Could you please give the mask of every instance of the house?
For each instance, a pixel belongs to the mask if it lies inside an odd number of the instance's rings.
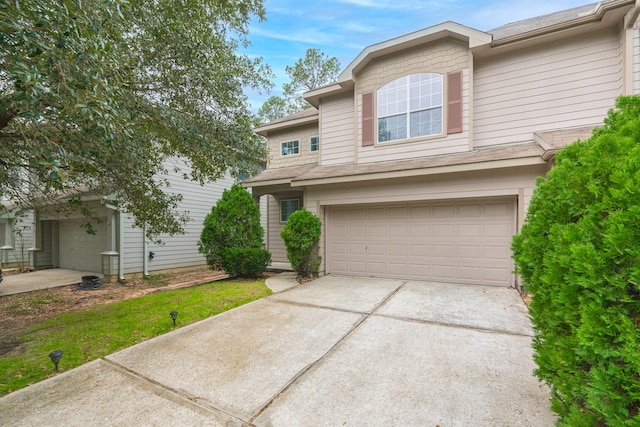
[[[268,229],[266,243],[274,262],[286,262],[286,252],[279,234],[291,212],[304,207],[322,219],[323,227],[319,253],[323,258],[319,273],[518,287],[510,250],[511,237],[522,225],[537,177],[544,176],[554,164],[554,152],[576,139],[589,137],[593,128],[599,125],[619,95],[640,92],[640,40],[638,22],[640,7],[634,0],[609,0],[508,24],[487,32],[447,22],[365,48],[330,85],[312,90],[303,96],[314,107],[260,126],[254,130],[268,139],[270,156],[266,170],[243,183],[257,196],[268,196]]]
[[[33,220],[31,210],[26,210],[16,209],[9,204],[7,200],[0,200],[2,204],[10,209],[0,214],[0,267],[25,267],[29,265],[29,253],[28,249],[33,246],[33,237],[32,226]]]
[[[86,218],[80,213],[70,214],[56,214],[54,210],[32,212],[31,226],[33,237],[32,246],[28,248],[30,269],[61,268],[97,273],[105,276],[105,280],[110,281],[167,270],[206,265],[206,260],[198,250],[198,242],[205,218],[225,190],[236,181],[228,174],[218,181],[204,185],[183,179],[183,173],[189,169],[187,164],[181,164],[178,172],[175,168],[177,159],[169,159],[168,176],[172,192],[182,194],[183,198],[177,210],[188,212],[189,220],[184,228],[185,234],[172,236],[166,235],[158,236],[162,243],[155,243],[147,239],[142,228],[134,226],[134,219],[119,208],[118,203],[107,196],[89,193],[79,194],[80,198],[93,208],[100,222]],[[94,234],[87,233],[87,222],[93,227]]]

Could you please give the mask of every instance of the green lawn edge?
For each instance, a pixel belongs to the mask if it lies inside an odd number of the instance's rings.
[[[87,310],[59,314],[50,319],[21,330],[21,343],[16,349],[0,357],[0,397],[57,374],[48,354],[55,350],[62,350],[63,354],[58,369],[63,372],[149,339],[273,294],[263,280],[253,281],[224,280],[193,287],[163,292],[157,292],[136,298],[107,304]],[[178,312],[175,328],[170,314],[171,310]]]

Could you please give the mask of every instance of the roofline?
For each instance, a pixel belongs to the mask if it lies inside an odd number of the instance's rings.
[[[291,179],[291,187],[298,187],[329,184],[336,184],[398,178],[403,178],[441,174],[478,171],[502,168],[517,167],[548,164],[539,156],[533,156],[525,158],[509,159],[472,163],[423,168],[375,173],[377,172],[358,175],[349,175],[327,178],[303,179]]]
[[[306,124],[311,124],[319,121],[319,114],[314,114],[314,115],[286,121],[280,121],[280,122],[262,125],[253,129],[255,133],[262,136],[267,137],[269,132],[275,130],[281,130]]]
[[[630,5],[635,5],[636,10],[638,7],[637,0],[614,0],[607,3],[597,3],[596,7],[590,12],[583,13],[577,18],[563,22],[510,36],[496,40],[491,43],[491,47],[498,47],[522,41],[573,28],[592,23],[601,21],[605,14],[618,8]]]
[[[451,37],[468,42],[470,48],[491,43],[493,37],[491,34],[467,27],[452,21],[448,21],[443,23],[372,45],[365,48],[347,67],[338,77],[337,83],[343,83],[353,80],[353,76],[371,60],[380,56],[447,37]]]

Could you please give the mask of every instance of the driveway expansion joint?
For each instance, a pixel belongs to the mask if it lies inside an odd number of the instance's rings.
[[[182,391],[175,389],[150,378],[105,357],[100,359],[107,364],[109,368],[141,384],[146,384],[148,389],[154,394],[160,397],[174,402],[180,405],[187,406],[196,411],[205,415],[216,415],[229,418],[246,425],[246,421],[241,419],[234,415],[213,406],[203,398],[191,395]]]

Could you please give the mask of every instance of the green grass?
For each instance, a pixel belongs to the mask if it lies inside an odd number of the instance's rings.
[[[263,281],[239,281],[227,280],[184,289],[149,294],[139,298],[112,303],[88,310],[59,314],[48,320],[31,326],[20,331],[21,343],[16,349],[0,357],[0,396],[4,395],[47,378],[55,374],[54,366],[48,356],[49,352],[60,349],[64,352],[59,365],[60,372],[65,371],[175,329],[242,305],[271,294]],[[179,312],[175,328],[169,313],[174,310]]]

